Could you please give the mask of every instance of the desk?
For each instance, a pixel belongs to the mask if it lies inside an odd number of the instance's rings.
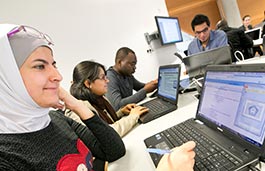
[[[172,112],[154,120],[145,124],[138,125],[130,132],[123,138],[126,148],[126,155],[120,159],[116,161],[109,164],[108,170],[111,171],[155,171],[155,167],[149,155],[146,151],[146,147],[143,141],[147,138],[155,134],[175,125],[189,118],[194,117],[197,109],[198,101],[194,96],[194,92],[189,93],[181,94],[179,96],[179,105],[178,109]],[[265,171],[265,166],[263,166],[263,171]],[[191,103],[186,103],[189,101]]]
[[[242,61],[237,62],[236,64],[250,64],[261,63],[265,63],[265,55],[262,56],[250,58]]]
[[[126,155],[120,159],[112,163],[109,163],[109,171],[154,171],[155,167],[149,155],[146,151],[146,147],[143,141],[148,137],[154,134],[166,129],[191,117],[195,117],[196,110],[198,101],[193,95],[189,94],[189,99],[194,100],[189,104],[186,103],[187,101],[184,94],[179,95],[179,105],[178,109],[172,112],[154,120],[145,124],[138,125],[130,132],[123,138],[126,148]],[[180,104],[180,103],[184,102],[184,104]]]

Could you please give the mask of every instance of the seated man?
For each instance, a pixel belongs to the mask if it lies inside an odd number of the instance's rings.
[[[231,48],[232,62],[236,62],[237,61],[235,57],[234,58],[234,53],[235,51],[239,51],[243,54],[245,59],[247,59],[253,57],[252,46],[253,48],[253,42],[251,38],[246,34],[245,35],[244,31],[237,28],[233,28],[229,27],[227,21],[225,20],[221,20],[217,23],[216,28],[224,31],[227,35],[229,44],[230,44]]]
[[[189,44],[188,49],[188,55],[190,55],[204,51],[228,45],[228,42],[226,34],[223,31],[219,30],[211,30],[210,26],[210,22],[207,16],[206,16],[202,14],[197,14],[193,19],[191,23],[192,29],[194,31],[195,35],[195,37],[193,41]]]
[[[109,80],[108,87],[108,91],[106,94],[107,99],[108,99],[115,110],[116,111],[122,107],[130,103],[135,103],[139,102],[145,98],[147,93],[149,93],[153,91],[157,88],[157,80],[152,81],[146,84],[138,81],[138,80],[134,78],[133,73],[135,72],[137,60],[136,56],[133,50],[130,49],[126,47],[122,47],[117,51],[115,61],[115,65],[111,67],[107,70],[107,76]],[[137,92],[133,94],[133,90],[137,91]]]

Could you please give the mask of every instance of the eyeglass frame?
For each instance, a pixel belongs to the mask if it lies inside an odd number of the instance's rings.
[[[101,79],[100,77],[95,78],[97,79],[107,81],[108,79],[107,75],[102,75]]]
[[[28,35],[29,35],[36,38],[41,39],[45,39],[48,43],[48,45],[54,45],[54,44],[51,38],[47,34],[43,33],[36,29],[32,27],[24,25],[19,25],[21,26],[18,26],[13,29],[9,32],[7,34],[8,38],[12,37],[13,36],[17,33],[23,30],[24,32],[28,33]],[[37,34],[38,32],[38,36],[36,33],[36,35],[30,34],[29,30],[28,32],[27,32],[27,28],[32,30],[36,32]]]
[[[195,35],[200,35],[202,33],[207,33],[205,32],[209,31],[209,27],[205,27],[204,29],[200,31],[197,31],[196,30]]]

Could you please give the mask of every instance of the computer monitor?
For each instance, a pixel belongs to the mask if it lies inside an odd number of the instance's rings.
[[[255,28],[250,30],[245,31],[246,34],[252,38],[252,40],[257,40],[261,38],[262,28],[260,27]]]
[[[204,76],[206,67],[209,65],[229,64],[233,63],[232,62],[231,57],[231,51],[230,46],[226,46],[218,48],[217,48],[205,51],[195,54],[188,56],[183,58],[183,61],[186,67],[187,72],[190,78],[199,78]]]
[[[171,17],[155,16],[155,19],[158,30],[159,35],[161,42],[162,45],[173,44],[173,43],[182,42],[183,40],[182,34],[181,31],[179,22],[177,17]]]

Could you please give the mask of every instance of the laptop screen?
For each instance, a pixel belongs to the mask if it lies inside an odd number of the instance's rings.
[[[245,31],[246,34],[252,38],[252,40],[256,40],[260,38],[261,38],[261,27],[257,27],[259,28],[255,28],[251,30]]]
[[[227,71],[223,72],[219,71],[208,71],[205,76],[204,89],[202,93],[200,101],[200,105],[198,109],[197,115],[211,121],[217,125],[219,129],[225,128],[240,136],[247,141],[257,146],[262,146],[265,134],[265,72],[251,72]]]
[[[158,83],[158,96],[164,98],[171,99],[169,100],[176,101],[177,99],[177,93],[179,84],[180,70],[180,66],[178,65],[169,65],[167,66],[160,66],[159,70]]]

